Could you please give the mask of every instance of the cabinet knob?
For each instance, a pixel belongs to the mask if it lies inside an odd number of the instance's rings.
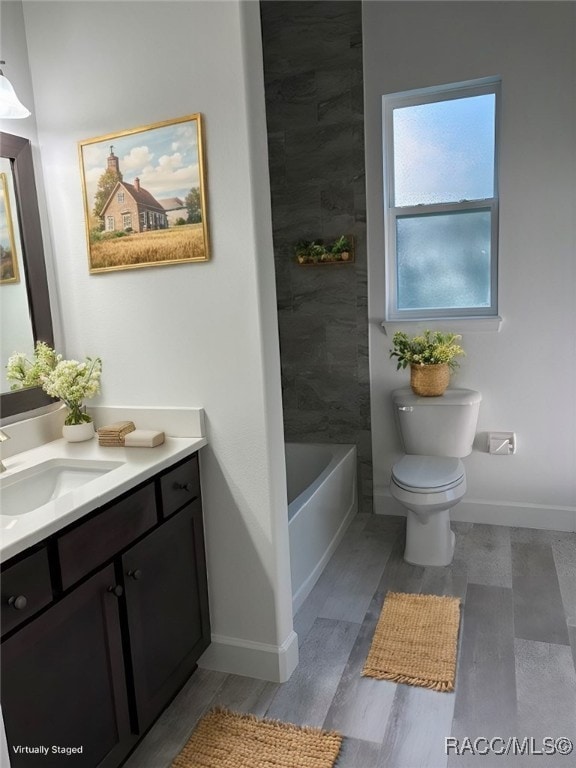
[[[142,578],[142,571],[139,569],[128,570],[127,575],[134,579],[134,580],[138,580]]]
[[[18,596],[11,596],[8,600],[8,604],[16,610],[23,610],[27,605],[27,598],[22,595]]]
[[[113,594],[117,597],[121,597],[123,594],[123,587],[119,585],[114,585],[116,586],[109,586],[107,591]]]
[[[175,489],[187,491],[187,492],[192,493],[194,492],[194,486],[192,483],[188,482],[189,483],[175,483]]]

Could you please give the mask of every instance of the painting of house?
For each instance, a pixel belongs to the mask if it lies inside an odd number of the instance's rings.
[[[91,273],[148,266],[159,266],[209,260],[209,255],[202,145],[201,114],[194,114],[78,142],[83,188],[89,267]]]
[[[149,192],[141,187],[139,178],[135,178],[134,183],[118,182],[102,210],[105,232],[111,232],[120,230],[128,232],[145,232],[151,230],[164,229],[168,227],[168,217],[164,208]]]
[[[128,232],[144,232],[152,230],[164,229],[168,227],[168,218],[165,210],[161,203],[155,199],[152,194],[141,186],[139,177],[135,177],[133,185],[122,180],[118,158],[111,147],[109,156],[107,160],[107,168],[115,173],[119,180],[101,210],[100,217],[104,224],[104,231],[109,232],[121,231]]]

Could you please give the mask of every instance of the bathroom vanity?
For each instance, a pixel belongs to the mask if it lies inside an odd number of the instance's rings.
[[[29,544],[2,565],[2,647],[2,709],[12,768],[70,765],[86,768],[114,768],[123,760],[191,674],[198,659],[210,642],[210,635],[202,511],[197,452],[165,450],[161,454],[160,470],[142,472],[143,454],[136,449],[134,479],[146,475],[146,479],[112,497],[112,482],[96,507],[78,514],[72,508],[59,523],[52,522],[27,540]],[[104,488],[106,480],[93,480],[91,486]],[[89,495],[88,485],[75,498]],[[118,456],[122,448],[104,452]]]

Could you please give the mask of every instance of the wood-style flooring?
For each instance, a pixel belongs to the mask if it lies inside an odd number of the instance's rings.
[[[358,515],[294,621],[300,644],[300,663],[289,681],[283,685],[198,669],[130,758],[125,768],[168,768],[201,716],[215,705],[286,721],[338,730],[346,737],[336,768],[480,768],[490,765],[565,768],[576,765],[576,538],[576,534],[453,522],[457,540],[454,562],[448,567],[416,567],[403,562],[404,518]],[[360,676],[385,594],[388,590],[461,596],[463,602],[456,689],[452,695]],[[550,755],[445,754],[445,736],[463,740],[534,737],[534,746],[541,749],[543,737],[568,737],[574,742],[575,750],[570,756]]]

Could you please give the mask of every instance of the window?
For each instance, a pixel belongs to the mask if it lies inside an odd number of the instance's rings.
[[[106,230],[109,231],[114,231],[115,227],[114,218],[113,216],[107,216],[106,219]]]
[[[123,226],[124,230],[126,230],[131,229],[132,225],[132,223],[131,214],[123,214]]]
[[[383,97],[384,161],[384,197],[386,240],[387,320],[430,319],[437,317],[472,317],[497,315],[497,244],[498,222],[497,161],[497,123],[499,100],[499,83],[493,79],[474,83],[426,89]]]
[[[125,193],[123,192],[118,192],[117,195],[117,202],[120,203],[124,203],[125,195]]]

